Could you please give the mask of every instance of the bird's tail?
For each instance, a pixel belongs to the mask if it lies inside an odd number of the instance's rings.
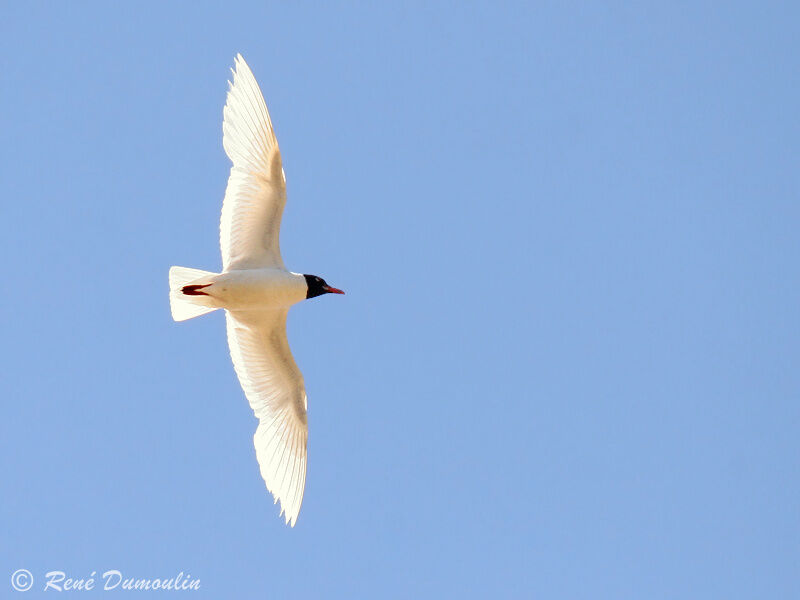
[[[177,266],[172,266],[169,271],[170,305],[172,316],[175,321],[183,321],[212,311],[217,308],[204,305],[203,300],[207,295],[201,290],[211,284],[211,279],[216,273],[201,270]]]

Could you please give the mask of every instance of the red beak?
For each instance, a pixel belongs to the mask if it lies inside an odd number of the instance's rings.
[[[328,286],[326,286],[322,289],[329,293],[340,294],[344,295],[346,293],[345,292],[339,289]]]

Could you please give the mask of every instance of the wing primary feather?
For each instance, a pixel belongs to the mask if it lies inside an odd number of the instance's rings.
[[[263,96],[251,70],[240,54],[237,55],[238,65],[243,67],[243,74],[249,83],[247,90],[251,92],[251,98],[254,102],[258,111],[260,112],[264,123],[268,125],[268,132],[271,138],[269,141],[274,142],[275,140],[273,127]]]
[[[290,434],[290,438],[287,438],[281,457],[280,463],[282,467],[282,473],[279,486],[281,491],[281,498],[285,497],[286,492],[286,488],[284,487],[285,479],[290,467],[290,463],[288,460],[284,460],[286,453],[294,439],[295,433],[293,430]],[[282,501],[282,507],[284,504],[283,499]]]
[[[288,467],[286,472],[291,471],[291,475],[289,479],[288,486],[286,489],[287,501],[287,505],[293,507],[293,505],[289,503],[289,494],[291,494],[293,490],[293,486],[295,482],[296,468],[296,446],[298,437],[298,433],[294,432],[292,443],[292,449],[290,453],[289,469]]]
[[[294,457],[294,467],[293,480],[294,484],[292,488],[291,494],[290,504],[293,508],[294,513],[294,507],[298,506],[297,501],[299,491],[302,486],[300,484],[301,479],[304,482],[305,477],[303,471],[302,446],[304,443],[303,436],[299,435],[296,443]]]
[[[280,432],[279,442],[276,444],[270,459],[270,464],[274,470],[269,473],[273,482],[277,481],[277,477],[281,466],[283,463],[283,459],[286,449],[286,442],[289,439],[285,436],[290,432],[290,427],[284,423]],[[276,461],[275,459],[279,450],[281,451],[280,457]],[[279,434],[276,431],[274,435]]]
[[[234,93],[241,89],[241,102],[244,108],[243,114],[236,114],[247,128],[251,138],[255,140],[263,153],[261,157],[259,162],[263,161],[262,165],[265,167],[270,147],[272,127],[269,117],[261,109],[260,104],[263,104],[263,95],[260,100],[256,95],[261,96],[260,91],[257,91],[257,83],[243,60],[237,66],[237,70],[234,74]],[[266,128],[266,133],[259,125],[259,117]],[[241,80],[242,86],[235,85]]]

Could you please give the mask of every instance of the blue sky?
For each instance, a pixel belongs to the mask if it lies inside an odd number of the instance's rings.
[[[5,6],[0,24],[0,193],[3,208],[2,363],[0,591],[9,596],[11,572],[27,567],[37,596],[47,570],[81,578],[113,568],[135,577],[172,577],[182,570],[201,580],[200,598],[791,598],[800,595],[800,323],[799,14],[789,3],[664,3],[593,4],[552,2],[396,4],[178,3],[112,7],[103,3],[23,3]],[[321,275],[348,294],[301,303],[289,315],[289,337],[310,397],[309,469],[304,504],[296,528],[285,527],[261,481],[251,442],[256,423],[231,367],[221,313],[178,324],[169,319],[166,270],[174,264],[219,270],[218,220],[229,164],[221,145],[221,118],[230,66],[237,51],[246,57],[263,88],[282,150],[289,197],[281,235],[284,260],[292,270]]]

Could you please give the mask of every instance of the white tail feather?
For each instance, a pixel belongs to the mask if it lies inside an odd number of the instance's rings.
[[[172,266],[169,271],[170,305],[172,316],[175,321],[182,321],[208,313],[217,309],[196,303],[205,296],[188,296],[182,293],[182,289],[185,285],[195,283],[203,283],[203,279],[216,274],[202,270],[176,266]]]

